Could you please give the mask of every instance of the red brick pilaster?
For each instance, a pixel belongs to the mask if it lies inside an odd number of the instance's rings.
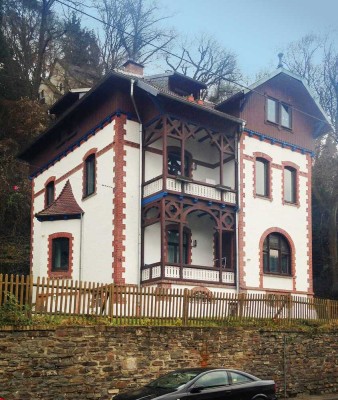
[[[313,275],[312,252],[312,188],[312,160],[310,155],[307,155],[307,169],[308,175],[307,173],[306,194],[306,202],[307,224],[307,256],[308,262],[307,260],[308,272],[308,295],[314,295],[313,288]]]
[[[125,211],[126,206],[125,202],[126,192],[125,194],[126,182],[126,157],[125,142],[124,142],[126,133],[125,126],[127,119],[123,114],[115,118],[114,131],[114,172],[113,185],[114,189],[113,206],[113,272],[112,277],[115,284],[125,284],[124,274],[125,270],[124,266],[125,258],[124,254],[125,252],[125,237],[124,233],[125,227],[125,220],[126,216]]]
[[[239,203],[240,209],[238,215],[238,275],[235,279],[239,279],[239,290],[245,290],[246,286],[245,281],[245,250],[244,252],[245,244],[245,206],[245,179],[244,158],[244,154],[245,146],[244,141],[247,136],[244,132],[239,140],[240,158],[239,172],[240,176],[240,194],[239,192],[240,205]]]

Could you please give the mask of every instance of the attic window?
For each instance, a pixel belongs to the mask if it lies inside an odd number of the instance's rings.
[[[290,129],[292,128],[291,117],[291,106],[271,98],[267,98],[266,105],[266,119],[267,121],[278,125],[284,128]]]

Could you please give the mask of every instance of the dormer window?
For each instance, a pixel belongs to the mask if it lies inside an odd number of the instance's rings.
[[[267,121],[288,129],[291,129],[292,126],[291,121],[291,106],[271,98],[267,98],[266,107],[266,117]]]

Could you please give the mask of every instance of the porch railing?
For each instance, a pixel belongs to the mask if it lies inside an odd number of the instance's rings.
[[[201,182],[185,181],[178,178],[177,179],[173,178],[166,178],[166,189],[169,191],[188,194],[192,196],[197,197],[203,198],[211,200],[222,201],[231,204],[236,204],[236,192],[231,189]],[[144,185],[144,197],[147,197],[159,192],[164,189],[163,182],[163,177],[158,177],[158,179],[152,180]]]
[[[234,272],[230,271],[216,269],[212,267],[192,266],[194,265],[184,266],[183,265],[181,274],[181,267],[177,265],[165,265],[164,270],[164,274],[162,275],[161,267],[158,262],[155,264],[149,265],[142,268],[141,277],[142,282],[145,283],[150,280],[162,278],[165,279],[178,279],[182,278],[183,280],[200,281],[216,283],[235,284],[235,276]]]

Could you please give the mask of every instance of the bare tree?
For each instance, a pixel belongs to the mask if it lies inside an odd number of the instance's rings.
[[[94,4],[97,9],[102,20],[104,21],[103,34],[101,34],[101,55],[104,68],[106,72],[111,69],[119,66],[127,59],[131,59],[137,62],[144,64],[150,61],[153,56],[168,48],[174,37],[173,31],[161,27],[159,23],[170,17],[166,16],[161,16],[159,7],[156,2],[149,3],[142,0],[95,0]]]
[[[171,56],[166,57],[167,64],[175,71],[180,72],[204,83],[208,86],[208,90],[203,94],[203,98],[209,98],[209,100],[216,102],[225,98],[237,91],[233,82],[240,79],[241,75],[237,66],[236,55],[222,47],[214,38],[206,34],[202,33],[192,42],[182,43],[180,46],[180,58],[178,59]]]
[[[338,298],[338,240],[337,231],[338,225],[337,221],[338,213],[338,153],[337,149],[338,141],[338,49],[330,35],[320,36],[311,34],[306,36],[299,41],[290,44],[285,51],[285,64],[287,68],[303,77],[315,95],[330,119],[332,126],[332,132],[325,138],[319,140],[316,157],[314,161],[313,178],[314,213],[313,215],[315,240],[313,244],[315,257],[314,261],[315,273],[320,266],[319,276],[324,274],[326,266],[330,274],[326,277],[324,293]]]

